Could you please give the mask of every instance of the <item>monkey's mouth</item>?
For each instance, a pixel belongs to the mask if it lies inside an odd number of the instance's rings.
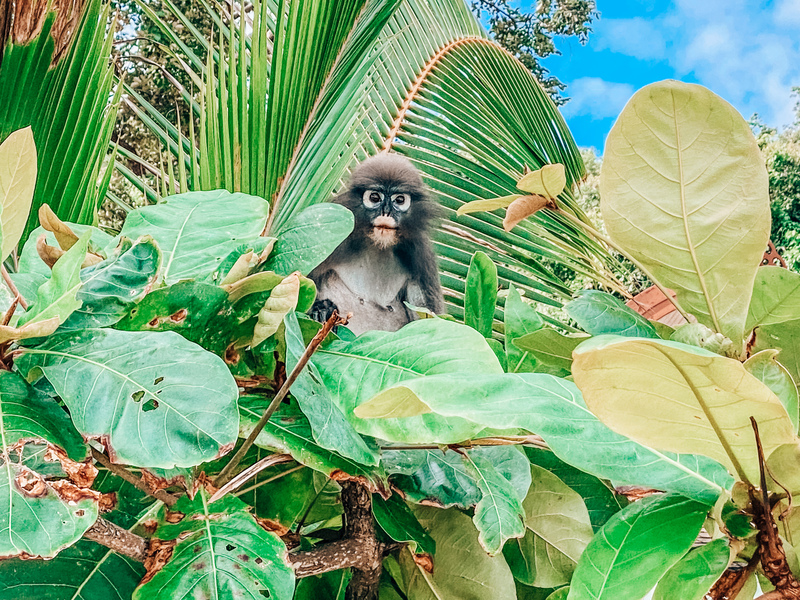
[[[397,224],[395,220],[390,217],[380,216],[375,219],[372,224],[373,226],[370,237],[374,244],[383,249],[395,244],[396,238]]]

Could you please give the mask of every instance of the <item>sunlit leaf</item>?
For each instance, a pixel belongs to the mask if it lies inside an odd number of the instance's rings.
[[[27,221],[36,184],[37,170],[37,155],[33,136],[30,126],[12,133],[0,145],[0,263],[4,260],[16,246],[22,236]]]

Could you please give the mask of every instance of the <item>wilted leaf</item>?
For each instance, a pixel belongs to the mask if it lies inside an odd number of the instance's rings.
[[[287,550],[284,544],[276,534],[263,530],[249,513],[245,504],[229,495],[210,505],[205,490],[200,490],[193,501],[184,495],[174,507],[174,511],[187,515],[177,523],[172,522],[162,513],[156,535],[161,540],[178,539],[171,559],[154,577],[134,592],[133,600],[148,600],[153,597],[174,598],[194,596],[204,598],[252,598],[263,597],[275,600],[291,600],[294,590],[294,572],[286,561]]]
[[[54,444],[65,449],[76,459],[82,459],[86,449],[72,426],[67,415],[55,401],[35,392],[18,374],[0,370],[0,428],[3,444],[0,450],[0,501],[6,509],[0,512],[0,531],[6,532],[0,539],[0,556],[9,557],[24,555],[49,558],[79,539],[94,522],[98,515],[97,499],[99,494],[81,488],[66,480],[61,483],[52,482],[31,469],[21,454],[24,447],[11,448],[21,440]]]
[[[467,214],[477,212],[485,212],[507,207],[517,199],[521,197],[520,195],[511,195],[509,196],[473,201],[462,204],[457,210],[457,215]]]
[[[31,128],[25,127],[10,134],[0,145],[0,262],[4,261],[20,240],[27,221],[35,188],[37,175],[37,153]]]
[[[547,164],[538,170],[532,171],[524,175],[517,183],[517,188],[532,194],[543,196],[546,198],[555,199],[558,195],[562,193],[566,185],[566,176],[564,164],[555,163],[557,164]]]
[[[39,221],[42,227],[54,235],[60,248],[65,251],[69,250],[78,240],[78,237],[67,224],[60,220],[52,210],[49,205],[45,203],[39,209],[38,213]]]
[[[37,241],[43,234],[47,244],[54,247],[58,245],[55,235],[40,226],[33,230],[22,248],[19,258],[19,274],[29,275],[39,275],[49,279],[52,275],[51,268],[44,263],[38,254]],[[65,223],[79,236],[90,230],[89,250],[100,254],[107,246],[116,247],[113,237],[96,227],[71,223]]]
[[[16,366],[33,380],[42,372],[69,408],[76,427],[85,437],[101,440],[108,448],[113,461],[120,463],[148,467],[194,466],[231,449],[238,432],[237,387],[224,361],[172,332],[129,332],[106,329],[89,329],[50,337],[43,345],[25,349],[25,353],[17,359]]]
[[[540,210],[550,205],[551,201],[546,197],[538,195],[522,196],[514,200],[508,207],[503,222],[504,229],[508,232],[524,219],[535,214]]]
[[[297,306],[300,286],[299,273],[296,272],[285,278],[276,286],[272,290],[269,297],[259,312],[251,346],[255,347],[263,341],[273,335],[279,328],[285,316]]]
[[[163,265],[162,276],[167,284],[208,275],[216,269],[229,254],[244,242],[249,242],[259,236],[265,225],[270,204],[261,198],[241,193],[231,193],[223,190],[192,192],[167,197],[159,204],[142,207],[129,213],[120,235],[133,239],[150,234],[156,241],[163,254]]]
[[[651,496],[630,505],[611,518],[598,535],[594,537],[582,555],[570,584],[569,600],[640,600],[683,555],[691,546],[700,530],[705,519],[708,506],[672,494]]]
[[[583,343],[574,351],[573,376],[589,407],[601,420],[615,430],[655,449],[703,454],[717,460],[743,481],[759,481],[758,461],[754,436],[749,417],[753,416],[758,423],[766,457],[779,445],[795,441],[794,429],[783,405],[771,390],[745,370],[741,363],[693,346],[660,340],[600,336]]]
[[[676,291],[678,302],[704,324],[731,339],[741,349],[746,315],[756,272],[768,240],[770,228],[768,179],[764,161],[748,124],[732,106],[702,86],[670,80],[645,86],[629,101],[607,138],[600,181],[601,209],[610,237],[646,266],[663,285]]]

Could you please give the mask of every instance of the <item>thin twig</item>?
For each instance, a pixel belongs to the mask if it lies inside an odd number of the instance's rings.
[[[141,478],[137,477],[125,468],[123,466],[112,463],[108,457],[94,448],[91,448],[92,457],[110,471],[124,480],[128,482],[141,491],[159,500],[169,507],[173,506],[179,499],[175,496],[163,490],[153,489],[149,486],[145,484]]]
[[[450,449],[454,450],[480,446],[489,446],[522,445],[534,447],[549,451],[549,447],[541,436],[535,435],[528,435],[526,436],[498,436],[476,439],[454,444],[432,445],[381,446],[380,451],[405,450],[441,450]]]
[[[4,265],[0,264],[0,271],[5,282],[14,296],[19,298],[19,303],[25,311],[28,309],[28,304],[25,299],[21,294],[11,279],[9,274]]]
[[[278,479],[303,469],[306,468],[306,465],[300,464],[295,467],[288,469],[248,487],[238,491],[232,495],[238,497],[249,492],[253,491],[262,486],[273,482]]]
[[[667,299],[686,320],[690,321],[689,315],[670,294],[668,290],[656,279],[648,269],[637,260],[631,256],[619,246],[609,238],[582,221],[581,221],[568,212],[557,208],[556,211],[559,215],[563,216],[572,223],[583,229],[591,235],[600,240],[615,250],[642,271],[664,295]]]
[[[231,479],[231,474],[253,444],[283,400],[287,396],[292,385],[313,354],[332,329],[337,325],[346,323],[346,319],[340,318],[338,312],[334,311],[330,318],[325,322],[319,332],[315,335],[291,372],[269,405],[260,419],[241,446],[228,463],[220,472],[214,482],[214,486],[221,487]]]
[[[293,461],[292,455],[286,454],[272,454],[258,461],[240,473],[216,491],[209,500],[209,504],[218,500],[231,491],[236,489],[255,476],[262,471],[272,466],[288,462]]]

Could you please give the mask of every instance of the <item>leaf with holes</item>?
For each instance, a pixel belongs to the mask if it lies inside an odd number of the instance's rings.
[[[106,445],[114,462],[146,467],[193,466],[227,452],[236,440],[238,431],[237,386],[227,367],[221,359],[172,332],[129,332],[106,329],[91,329],[53,336],[40,346],[25,349],[25,353],[17,359],[16,365],[31,381],[43,374],[56,390],[67,406],[77,429],[86,437],[99,440]]]
[[[265,226],[270,204],[261,198],[241,193],[231,193],[224,190],[216,190],[204,192],[192,192],[168,197],[158,204],[143,207],[129,212],[120,235],[133,239],[148,235],[154,238],[163,253],[163,268],[161,274],[167,285],[181,280],[206,276],[214,272],[231,253],[244,242],[250,242],[259,236]]]
[[[607,138],[600,180],[601,210],[610,237],[647,268],[665,286],[676,291],[678,302],[703,324],[728,337],[741,349],[746,317],[757,270],[769,238],[770,216],[767,170],[750,127],[733,106],[701,86],[670,80],[648,85],[637,92],[624,109]]]
[[[63,448],[78,461],[85,456],[85,447],[66,414],[55,401],[36,392],[16,373],[0,370],[0,431],[2,438],[0,461],[0,501],[5,508],[0,515],[0,557],[25,556],[51,558],[64,548],[78,540],[98,517],[98,493],[85,489],[92,481],[80,480],[76,483],[68,479],[50,480],[46,472],[49,463],[57,466],[60,460],[76,467],[76,472],[92,480],[96,470],[90,473],[48,444]],[[29,455],[34,446],[45,451],[43,461],[36,463]],[[55,471],[63,476],[60,468]]]
[[[186,515],[177,523],[162,510],[155,536],[163,540],[178,540],[170,560],[153,578],[134,592],[133,599],[197,597],[210,598],[266,597],[272,600],[291,600],[294,590],[294,572],[287,563],[287,548],[278,536],[261,528],[242,502],[230,496],[209,505],[207,493],[202,488],[192,501],[184,495],[172,510]]]

